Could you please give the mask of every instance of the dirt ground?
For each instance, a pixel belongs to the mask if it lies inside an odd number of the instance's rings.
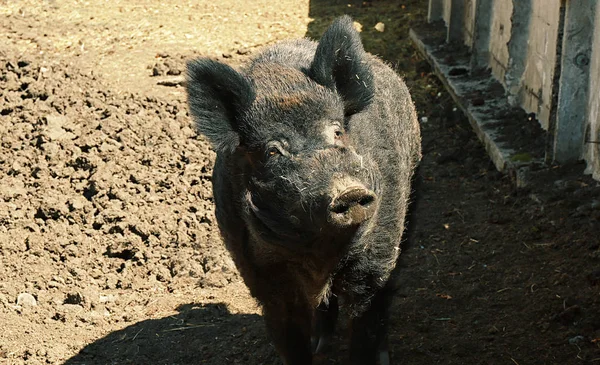
[[[529,186],[516,190],[509,178],[495,171],[481,144],[408,40],[408,27],[425,20],[426,0],[351,2],[317,0],[164,2],[155,0],[124,1],[0,0],[0,172],[0,364],[276,364],[279,360],[267,338],[258,307],[248,293],[221,242],[215,223],[210,178],[214,155],[207,142],[192,129],[182,87],[171,80],[181,76],[186,59],[207,55],[238,66],[266,45],[282,39],[308,36],[316,39],[335,16],[347,12],[361,24],[366,49],[393,64],[409,84],[422,121],[424,153],[421,198],[416,214],[416,235],[400,257],[402,289],[394,302],[390,341],[395,364],[600,364],[600,187],[582,172],[583,166],[541,168],[532,175]],[[339,365],[347,349],[342,343],[318,362]],[[384,33],[373,29],[377,22],[385,23]]]

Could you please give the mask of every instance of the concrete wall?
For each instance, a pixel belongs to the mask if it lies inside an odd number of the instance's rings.
[[[595,179],[600,180],[600,31],[595,31],[593,36],[591,56],[589,66],[589,96],[587,106],[587,114],[585,130],[584,151],[584,157],[587,162],[587,172],[592,173]],[[600,29],[600,6],[596,6],[595,13],[594,29]]]

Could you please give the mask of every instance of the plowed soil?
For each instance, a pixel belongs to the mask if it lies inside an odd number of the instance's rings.
[[[283,39],[307,36],[317,39],[334,17],[347,12],[361,24],[365,48],[392,64],[409,84],[422,121],[424,157],[415,238],[405,246],[400,260],[402,288],[393,305],[390,343],[396,364],[600,364],[600,187],[583,172],[583,166],[547,166],[532,173],[527,186],[517,190],[509,177],[496,172],[479,141],[408,40],[408,28],[426,19],[426,0],[356,2],[289,0],[163,2],[155,0],[89,2],[79,1],[0,1],[0,281],[0,364],[274,364],[280,361],[267,338],[258,306],[248,293],[220,239],[216,225],[211,189],[211,174],[214,155],[205,139],[193,130],[180,80],[187,59],[207,55],[237,67],[264,46]],[[343,342],[317,361],[323,364],[340,364],[347,350]],[[379,21],[386,25],[383,33],[374,28]]]

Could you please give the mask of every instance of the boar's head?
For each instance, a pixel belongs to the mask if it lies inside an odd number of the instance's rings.
[[[255,239],[296,249],[305,249],[318,244],[324,238],[349,238],[374,215],[378,204],[376,174],[367,150],[356,147],[350,120],[370,106],[374,94],[373,76],[359,37],[349,17],[342,17],[329,28],[317,46],[307,41],[295,44],[301,51],[287,53],[285,47],[295,47],[293,43],[280,48],[276,46],[257,58],[241,73],[226,65],[207,59],[192,60],[188,65],[188,94],[191,111],[199,131],[208,138],[219,156],[230,160],[228,175],[243,186],[236,187],[239,196],[231,197],[239,207],[244,220]],[[364,156],[358,155],[357,150],[363,151]]]

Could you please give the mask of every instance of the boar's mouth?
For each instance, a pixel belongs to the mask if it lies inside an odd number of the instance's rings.
[[[246,191],[245,200],[248,206],[249,214],[251,222],[260,235],[260,238],[274,244],[290,247],[290,244],[296,246],[309,244],[311,242],[310,235],[302,234],[291,227],[289,222],[284,222],[284,218],[271,210],[259,207],[254,201],[251,191]]]

